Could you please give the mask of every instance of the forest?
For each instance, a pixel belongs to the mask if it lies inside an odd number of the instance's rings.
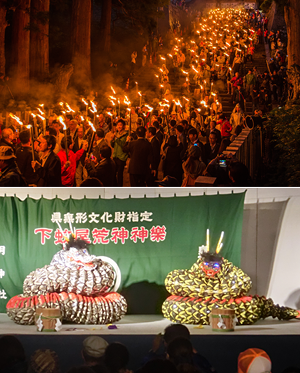
[[[130,63],[130,55],[134,49],[142,46],[156,29],[158,19],[163,16],[163,7],[169,4],[169,0],[141,0],[137,2],[132,0],[0,0],[0,82],[2,86],[2,99],[7,97],[28,100],[32,97],[42,98],[48,100],[55,96],[65,92],[68,84],[78,93],[82,94],[103,84],[103,72],[108,71],[110,66],[117,66],[121,68]]]

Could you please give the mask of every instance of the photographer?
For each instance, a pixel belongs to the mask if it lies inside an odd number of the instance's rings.
[[[252,181],[249,172],[248,168],[242,163],[237,160],[238,159],[233,158],[231,154],[227,155],[221,154],[209,163],[206,169],[202,175],[207,176],[216,177],[215,185],[220,186],[234,186],[239,187],[252,186]]]
[[[103,186],[107,187],[111,187],[116,185],[116,166],[115,162],[111,158],[112,150],[108,145],[104,145],[99,149],[99,154],[100,162],[96,164],[89,158],[85,158],[85,166],[87,170],[89,177],[96,178],[102,182]]]

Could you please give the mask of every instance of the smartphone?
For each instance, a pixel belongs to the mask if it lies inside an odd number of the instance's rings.
[[[219,160],[219,166],[223,168],[227,167],[226,160]]]

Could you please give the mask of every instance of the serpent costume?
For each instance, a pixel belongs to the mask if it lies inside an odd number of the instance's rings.
[[[209,319],[211,311],[215,308],[226,309],[235,309],[236,323],[241,325],[252,324],[258,320],[270,316],[280,319],[290,319],[299,317],[299,311],[286,307],[281,307],[273,303],[272,299],[267,299],[263,296],[252,296],[247,294],[251,287],[252,283],[250,277],[227,260],[218,255],[222,246],[220,237],[216,253],[209,253],[209,245],[200,247],[198,261],[188,270],[175,270],[169,273],[166,278],[165,283],[167,291],[172,295],[165,300],[162,306],[163,316],[173,322],[189,324],[201,324],[206,325],[210,323]]]
[[[105,324],[117,321],[127,312],[127,304],[125,298],[116,292],[120,282],[120,272],[118,266],[109,258],[90,255],[86,242],[80,239],[76,239],[72,236],[62,250],[55,254],[50,264],[31,272],[25,279],[23,285],[23,294],[11,298],[7,304],[7,315],[15,322],[19,324],[33,324],[34,322],[36,308],[60,308],[63,320],[77,323],[92,324]]]

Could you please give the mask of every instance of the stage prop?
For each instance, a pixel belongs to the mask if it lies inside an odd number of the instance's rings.
[[[240,256],[244,201],[245,193],[236,193],[198,196],[141,198],[111,199],[93,199],[83,198],[79,200],[69,198],[64,200],[57,198],[49,199],[41,198],[37,200],[28,197],[23,201],[15,197],[0,197],[0,208],[2,215],[0,234],[0,312],[6,312],[6,305],[9,299],[23,292],[24,279],[32,272],[49,264],[67,237],[72,233],[68,224],[72,224],[75,239],[80,238],[88,242],[90,254],[100,257],[105,256],[103,262],[109,263],[107,257],[116,262],[122,274],[122,280],[119,293],[125,293],[129,310],[134,308],[135,314],[139,314],[141,299],[139,295],[143,283],[153,284],[160,291],[167,274],[175,268],[189,268],[195,260],[194,248],[198,246],[199,239],[205,241],[205,232],[207,225],[215,235],[212,239],[212,244],[217,244],[217,236],[220,229],[228,232],[224,256],[236,265],[240,264]],[[30,293],[36,285],[26,279],[24,289],[26,296],[33,297],[32,302],[39,302],[40,293]],[[50,292],[75,294],[72,289],[67,290],[62,286]],[[164,297],[151,313],[144,310],[143,314],[160,313]],[[64,275],[67,279],[70,275],[68,267],[64,266]],[[110,307],[110,301],[101,300],[101,306]],[[50,272],[55,281],[60,279],[56,273]],[[64,296],[64,304],[73,301]],[[81,285],[84,292],[90,291],[88,287]],[[140,290],[132,293],[132,288],[137,288]],[[62,232],[57,223],[64,227]],[[77,278],[82,284],[82,277]],[[91,307],[87,302],[84,307]],[[76,296],[74,303],[79,301]],[[49,299],[50,304],[55,301]]]
[[[43,324],[41,308],[45,308],[44,317],[48,308],[60,309],[63,320],[81,324],[106,324],[118,321],[127,312],[127,304],[125,298],[112,290],[116,291],[120,281],[120,272],[116,263],[107,258],[113,265],[98,257],[89,254],[87,243],[81,239],[75,239],[73,234],[70,239],[64,246],[62,250],[55,254],[50,264],[38,269],[27,276],[23,285],[23,294],[13,297],[7,304],[7,315],[15,322],[19,324],[33,324],[36,320],[35,314],[38,308],[40,328],[43,329]]]
[[[211,311],[220,308],[220,323],[224,322],[221,314],[224,309],[231,309],[235,311],[235,320],[236,324],[241,325],[254,324],[257,320],[271,316],[275,318],[287,320],[300,317],[299,311],[286,307],[281,307],[273,303],[272,299],[268,299],[263,296],[255,296],[247,295],[252,283],[250,277],[237,267],[227,260],[221,257],[219,253],[223,245],[222,240],[225,232],[222,232],[215,253],[210,252],[209,241],[209,230],[207,230],[207,235],[206,246],[199,247],[199,256],[197,262],[192,266],[190,270],[175,270],[169,273],[166,278],[165,283],[167,291],[172,295],[165,300],[162,307],[163,316],[174,322],[189,324],[201,324],[205,325],[210,324]]]

